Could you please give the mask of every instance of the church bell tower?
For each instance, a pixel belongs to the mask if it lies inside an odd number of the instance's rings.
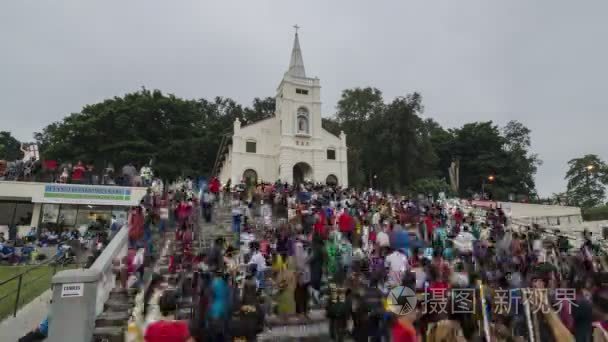
[[[280,119],[282,136],[298,137],[300,139],[308,140],[318,138],[321,132],[321,118],[320,83],[318,78],[311,78],[306,76],[302,53],[300,46],[298,30],[300,28],[296,25],[296,29],[290,61],[288,69],[285,73],[277,89],[276,100],[276,112]]]

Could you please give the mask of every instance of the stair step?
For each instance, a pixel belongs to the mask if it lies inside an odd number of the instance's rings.
[[[98,316],[95,322],[95,327],[117,327],[126,326],[130,315],[129,312],[104,312]]]
[[[123,342],[126,330],[126,327],[96,327],[93,332],[93,341],[116,342]]]
[[[113,312],[122,312],[131,310],[131,309],[134,305],[134,301],[130,301],[124,302],[125,301],[108,300],[104,305],[104,311]]]
[[[267,324],[272,327],[283,326],[309,325],[318,323],[323,322],[327,320],[325,310],[319,310],[312,310],[310,311],[307,319],[295,316],[288,317],[275,315],[271,315],[267,317]]]
[[[316,324],[286,326],[282,326],[273,328],[262,333],[257,336],[257,341],[268,341],[279,342],[283,341],[287,342],[296,341],[300,342],[303,341],[330,341],[329,330],[329,326],[328,322],[323,322]]]

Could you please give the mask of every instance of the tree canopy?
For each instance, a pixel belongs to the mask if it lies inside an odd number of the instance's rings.
[[[430,118],[423,118],[422,97],[417,93],[397,98],[386,104],[379,89],[367,88],[345,89],[337,107],[337,112],[333,120],[325,119],[327,127],[331,126],[333,130],[344,130],[347,136],[349,163],[349,182],[354,185],[365,186],[372,183],[386,189],[414,192],[419,192],[433,184],[432,189],[442,189],[449,179],[448,169],[453,160],[460,160],[460,195],[468,196],[481,192],[482,183],[492,176],[487,188],[494,197],[505,199],[511,194],[527,197],[535,195],[534,175],[540,162],[537,155],[530,153],[530,130],[518,121],[510,121],[502,129],[490,121],[466,123],[459,127],[446,130]]]
[[[17,139],[12,136],[10,132],[4,131],[0,131],[0,160],[7,160],[11,161],[23,158],[22,157],[22,153],[20,149],[21,144]]]
[[[589,154],[582,157],[572,159],[568,162],[569,168],[566,174],[567,186],[567,191],[566,193],[568,204],[579,206],[585,208],[594,207],[604,203],[606,195],[606,187],[608,184],[608,165],[595,154]]]
[[[489,175],[495,175],[495,181],[487,187],[495,197],[505,198],[511,193],[526,196],[534,195],[535,187],[533,177],[539,164],[537,156],[530,153],[530,130],[520,123],[513,121],[501,128],[490,121],[466,123],[456,128],[446,129],[432,119],[423,117],[422,97],[418,92],[398,97],[389,102],[385,101],[381,91],[373,87],[344,89],[334,116],[322,118],[323,127],[336,135],[343,130],[347,135],[349,166],[349,184],[358,187],[373,186],[406,193],[447,191],[448,168],[454,159],[460,161],[460,195],[470,195],[480,191],[482,181]],[[100,168],[111,162],[118,166],[130,162],[141,165],[152,160],[157,171],[164,178],[171,179],[180,175],[208,175],[211,171],[223,134],[230,132],[234,118],[240,118],[245,125],[273,116],[276,102],[272,97],[254,99],[250,107],[244,107],[230,98],[187,100],[156,90],[144,89],[87,106],[82,110],[48,126],[35,136],[44,157],[74,162],[78,160],[95,163]]]
[[[170,94],[164,94],[158,90],[151,91],[144,88],[140,91],[109,99],[99,103],[85,106],[80,113],[73,113],[61,121],[51,124],[35,135],[45,158],[52,158],[64,161],[74,161],[81,160],[93,163],[99,167],[104,167],[109,163],[113,163],[117,166],[130,162],[140,165],[153,161],[155,170],[164,178],[171,179],[181,175],[208,174],[211,170],[221,139],[222,134],[232,127],[232,123],[237,117],[246,122],[252,122],[272,115],[274,106],[274,98],[254,99],[252,108],[244,108],[231,99],[218,97],[211,101],[205,99],[195,100],[185,100]]]

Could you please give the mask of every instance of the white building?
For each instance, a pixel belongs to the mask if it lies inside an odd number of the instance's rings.
[[[322,128],[320,93],[321,89],[319,79],[306,77],[298,35],[296,31],[290,64],[277,89],[275,115],[267,119],[245,126],[237,119],[234,123],[232,135],[226,137],[220,148],[214,171],[218,171],[220,182],[225,183],[230,179],[233,185],[247,179],[273,182],[279,179],[284,182],[293,183],[308,181],[327,183],[335,183],[344,187],[348,187],[346,135],[342,132],[338,138]]]
[[[40,228],[49,225],[61,225],[65,228],[77,228],[84,232],[89,224],[99,219],[110,223],[112,215],[126,223],[129,208],[138,205],[146,193],[147,188],[139,187],[131,187],[86,185],[6,181],[0,181],[0,232],[4,232],[6,238],[9,238],[9,226],[17,226],[17,236],[22,237],[26,235],[32,227]]]

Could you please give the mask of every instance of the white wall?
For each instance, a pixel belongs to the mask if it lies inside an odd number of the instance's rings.
[[[225,167],[229,167],[232,184],[237,184],[242,180],[243,172],[248,169],[252,169],[256,171],[259,179],[266,181],[273,181],[277,179],[278,175],[278,167],[276,162],[280,141],[280,126],[278,117],[273,117],[258,122],[248,126],[242,127],[235,125],[234,129],[233,142],[229,156],[230,160]],[[246,141],[256,141],[256,153],[246,153]],[[222,171],[225,177],[227,176],[226,172]]]
[[[34,197],[37,197],[44,193],[44,185],[47,183],[27,182],[0,181],[0,200],[30,200]]]
[[[125,225],[117,232],[108,245],[90,268],[90,269],[101,273],[101,278],[97,285],[96,312],[96,316],[103,312],[104,304],[108,299],[111,291],[116,285],[116,277],[113,271],[113,266],[112,262],[116,259],[120,260],[127,255],[128,249],[128,227]]]
[[[308,109],[310,117],[310,136],[319,136],[321,133],[321,113],[320,90],[320,83],[318,79],[306,78],[296,78],[286,75],[277,89],[277,96],[276,98],[277,108],[276,112],[281,121],[282,127],[282,135],[293,135],[296,131],[296,115],[297,111],[300,107],[304,107]],[[296,88],[308,90],[308,95],[296,94]]]
[[[238,120],[234,122],[232,145],[229,149],[229,153],[219,173],[221,182],[225,184],[229,178],[235,185],[242,180],[243,172],[248,169],[253,169],[257,174],[259,179],[272,182],[278,180],[293,183],[293,168],[296,163],[303,162],[311,166],[313,171],[312,180],[316,182],[325,182],[329,175],[334,175],[342,186],[348,186],[346,139],[345,134],[337,137],[322,128],[320,93],[320,83],[318,78],[295,78],[286,74],[277,89],[276,104],[276,116],[242,128]],[[297,112],[300,107],[306,107],[309,113],[309,135],[295,134],[297,122]],[[256,141],[256,153],[247,153],[245,147],[248,140]],[[336,149],[336,160],[327,160],[327,148]],[[296,88],[308,90],[308,95],[296,93]]]
[[[499,202],[499,206],[506,210],[510,209],[511,217],[517,218],[530,217],[564,216],[573,215],[581,215],[581,211],[580,208],[576,207],[553,205],[532,204],[512,202]]]

